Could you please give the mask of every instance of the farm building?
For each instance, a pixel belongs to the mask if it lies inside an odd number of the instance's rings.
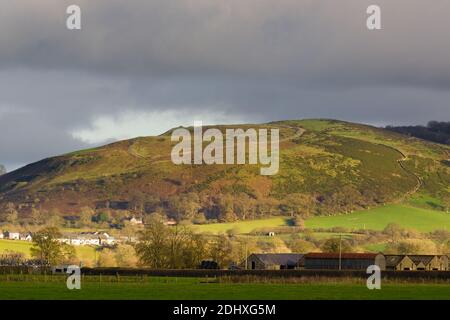
[[[383,254],[363,253],[342,253],[341,255],[338,253],[309,253],[304,256],[304,268],[307,269],[317,269],[315,270],[332,269],[339,270],[340,268],[343,270],[366,270],[369,265],[378,265],[382,271],[386,269],[386,260]]]
[[[449,270],[448,261],[448,257],[444,255],[440,256],[441,255],[386,255],[386,269],[389,270],[399,271],[402,270],[421,270],[432,271],[436,270],[443,271]]]
[[[428,255],[409,255],[409,256],[414,263],[415,265],[415,270],[447,270],[448,268],[448,257],[446,256]],[[445,264],[445,260],[447,261],[446,266]]]
[[[270,253],[266,254],[251,254],[247,259],[246,268],[254,270],[268,270],[291,269],[295,269],[300,267],[301,262],[304,255],[303,254],[289,253],[282,253],[278,254],[274,253]]]
[[[414,270],[414,262],[408,256],[404,255],[387,255],[385,256],[386,260],[386,270],[396,271],[405,270]]]
[[[19,240],[20,238],[20,233],[18,232],[12,232],[6,231],[4,234],[4,238],[6,239],[15,240]]]
[[[20,234],[19,238],[20,236],[20,240],[27,241],[32,241],[32,234],[30,232],[26,232],[28,233]]]

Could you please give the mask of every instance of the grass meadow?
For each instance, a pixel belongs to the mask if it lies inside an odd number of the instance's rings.
[[[0,254],[6,251],[13,251],[23,253],[28,259],[31,255],[30,249],[32,246],[31,242],[15,240],[10,240],[0,239]],[[90,260],[95,261],[95,248],[88,246],[76,246],[75,249],[78,257],[82,260]]]
[[[341,280],[306,282],[243,282],[239,283],[223,281],[216,279],[161,277],[127,277],[121,278],[113,277],[83,276],[80,290],[71,290],[67,289],[64,276],[13,276],[1,275],[0,280],[0,299],[103,299],[196,300],[208,300],[229,299],[233,300],[250,299],[275,300],[281,299],[292,300],[341,299],[357,300],[400,299],[441,299],[450,300],[450,283],[444,283],[396,283],[390,282],[382,284],[382,290],[368,290],[364,281]]]
[[[305,220],[305,226],[312,229],[317,228],[324,228],[343,227],[355,230],[363,229],[374,230],[383,230],[390,223],[396,223],[405,228],[414,229],[418,231],[425,232],[432,231],[438,229],[445,229],[450,230],[450,214],[440,211],[397,204],[393,204],[347,214],[328,216],[323,216],[313,217]],[[256,229],[284,226],[288,225],[289,218],[283,217],[274,217],[272,218],[262,219],[250,221],[240,221],[232,223],[219,223],[193,226],[194,231],[215,234],[224,233],[228,230],[235,230],[239,233],[248,233]]]

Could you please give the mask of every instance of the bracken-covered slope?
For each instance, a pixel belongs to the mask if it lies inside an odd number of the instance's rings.
[[[278,174],[271,176],[260,176],[259,165],[174,165],[170,158],[172,147],[170,132],[156,137],[141,137],[47,159],[34,163],[0,177],[0,207],[13,203],[20,213],[20,217],[26,219],[32,207],[42,210],[56,211],[62,214],[77,214],[82,207],[90,207],[99,210],[127,210],[145,213],[159,211],[179,219],[217,219],[221,221],[253,218],[270,215],[328,215],[365,208],[382,203],[403,201],[415,194],[429,195],[439,203],[443,199],[448,199],[450,180],[449,147],[424,141],[374,127],[333,120],[295,120],[256,125],[223,126],[219,128],[280,128],[280,168]]]

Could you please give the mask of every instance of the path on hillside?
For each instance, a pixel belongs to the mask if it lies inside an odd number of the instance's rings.
[[[128,153],[133,156],[141,159],[154,160],[152,164],[171,161],[171,159],[163,159],[168,156],[164,156],[148,157],[142,155],[137,152],[133,148],[134,143],[131,143],[129,147],[128,148]],[[279,140],[280,143],[283,142],[292,140],[297,138],[303,135],[303,134],[306,130],[304,128],[291,126],[283,125],[282,128],[287,128],[292,129],[296,131],[294,135],[284,138]],[[231,146],[225,146],[224,151],[225,154],[227,150],[231,148]],[[187,152],[188,155],[192,154],[192,152]]]
[[[418,175],[409,169],[405,166],[404,162],[408,160],[408,157],[400,150],[394,147],[388,145],[382,144],[380,144],[393,150],[399,153],[402,157],[402,158],[397,160],[397,162],[403,171],[404,171],[408,174],[414,176],[417,182],[414,188],[406,193],[401,200],[402,200],[413,195],[414,194],[422,187],[423,183],[423,179]]]
[[[423,185],[423,181],[421,177],[412,171],[407,168],[404,163],[409,158],[399,150],[396,150],[404,157],[401,159],[397,160],[397,161],[402,169],[409,174],[414,176],[417,182],[416,187],[415,185],[414,189],[406,194],[410,196],[416,193],[422,186]]]

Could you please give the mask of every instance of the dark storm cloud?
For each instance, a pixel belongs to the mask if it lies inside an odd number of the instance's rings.
[[[311,117],[337,118],[376,124],[423,123],[431,119],[449,120],[450,46],[446,21],[450,6],[448,0],[435,0],[432,5],[420,0],[377,1],[355,0],[336,1],[332,0],[129,0],[66,1],[58,0],[18,0],[0,4],[0,161],[11,167],[48,156],[87,146],[93,135],[114,138],[111,127],[120,126],[126,131],[130,126],[129,136],[142,133],[126,123],[148,112],[149,134],[160,129],[161,118],[172,126],[178,110],[184,114],[205,116],[207,121],[253,121]],[[82,31],[70,31],[65,28],[65,7],[75,3],[82,8]],[[382,30],[369,32],[365,26],[367,5],[376,3],[382,7]]]

